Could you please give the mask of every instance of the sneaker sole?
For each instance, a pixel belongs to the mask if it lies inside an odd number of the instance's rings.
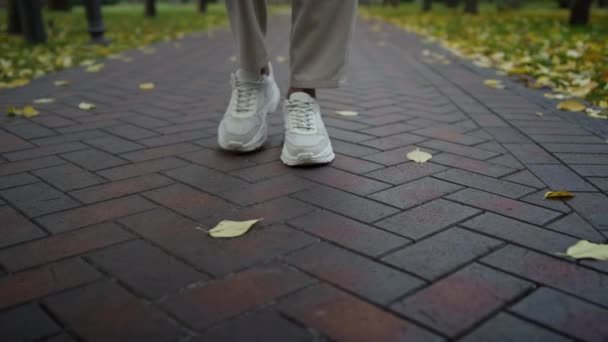
[[[300,166],[309,165],[326,164],[330,163],[335,159],[335,155],[332,148],[331,143],[325,150],[320,153],[316,155],[312,153],[300,153],[295,157],[289,154],[288,150],[284,147],[283,147],[281,156],[281,160],[285,165],[290,166]]]
[[[236,141],[227,141],[226,142],[221,130],[219,130],[218,139],[218,145],[224,150],[238,152],[251,152],[261,148],[267,139],[267,124],[266,119],[267,115],[277,110],[280,100],[280,91],[276,83],[273,83],[273,92],[275,95],[267,104],[264,109],[263,120],[259,130],[249,142],[243,143]]]

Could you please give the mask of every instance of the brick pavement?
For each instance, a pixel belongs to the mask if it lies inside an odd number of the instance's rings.
[[[0,341],[245,341],[255,335],[266,341],[454,341],[608,341],[608,268],[606,263],[568,260],[555,254],[582,238],[605,243],[608,236],[608,143],[586,127],[606,130],[607,123],[555,112],[542,97],[508,82],[510,89],[496,90],[483,86],[484,74],[455,59],[448,65],[423,63],[421,49],[441,50],[387,24],[378,32],[362,21],[357,31],[349,86],[339,90],[321,92],[321,101],[338,158],[328,167],[291,169],[278,162],[282,137],[280,114],[272,115],[269,141],[262,152],[244,155],[224,154],[215,148],[216,125],[227,102],[232,50],[230,34],[225,30],[190,36],[178,43],[158,44],[155,55],[132,51],[133,63],[111,60],[102,72],[92,74],[73,68],[38,80],[26,87],[0,93],[0,104],[24,105],[39,97],[55,97],[57,103],[39,106],[42,115],[32,119],[1,119],[0,134]],[[222,242],[210,238],[195,226],[211,226],[221,219],[264,217],[262,224],[242,238]],[[287,56],[287,17],[273,18],[269,40],[275,55]],[[415,146],[433,152],[434,158],[422,168],[406,160],[404,154]],[[541,199],[547,189],[575,190],[577,197],[566,202]],[[274,63],[282,86],[286,87],[287,63]],[[83,99],[98,105],[91,113],[76,108]],[[157,82],[157,89],[145,93],[136,87],[142,82]],[[56,79],[71,79],[73,86],[58,88],[51,84]],[[334,110],[356,110],[359,117],[337,116]]]

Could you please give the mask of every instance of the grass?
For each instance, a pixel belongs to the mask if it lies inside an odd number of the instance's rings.
[[[475,64],[482,67],[494,67],[505,73],[516,76],[530,86],[537,88],[548,87],[555,93],[558,98],[578,97],[586,99],[597,105],[608,106],[608,11],[594,8],[592,12],[591,24],[587,27],[572,28],[568,24],[568,11],[554,8],[552,3],[533,2],[519,10],[499,12],[493,4],[484,4],[480,9],[480,15],[472,16],[441,6],[435,6],[430,13],[422,13],[418,4],[401,5],[398,9],[376,6],[369,7],[364,12],[365,16],[383,19],[424,36],[430,40],[438,42],[459,56],[474,60]]]
[[[83,7],[75,7],[72,12],[43,12],[48,40],[46,44],[32,45],[25,42],[21,36],[10,35],[6,34],[6,11],[0,11],[0,83],[0,89],[26,85],[32,79],[62,69],[81,64],[90,65],[95,59],[115,55],[127,49],[140,48],[156,42],[177,39],[190,32],[206,30],[226,23],[227,19],[223,5],[210,5],[207,14],[198,13],[194,5],[175,5],[159,4],[157,10],[157,18],[145,18],[143,12],[143,5],[120,5],[103,7],[104,24],[107,30],[106,37],[113,42],[107,47],[87,44],[89,38]]]

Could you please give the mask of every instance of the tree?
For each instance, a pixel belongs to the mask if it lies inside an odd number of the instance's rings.
[[[49,0],[48,3],[48,7],[50,10],[61,11],[71,11],[72,7],[72,1],[70,0]]]
[[[7,10],[8,20],[7,33],[12,34],[22,34],[22,27],[17,6],[17,0],[9,0],[8,3],[8,12]]]
[[[464,3],[465,7],[464,8],[464,12],[468,14],[477,15],[479,12],[478,0],[465,0]]]
[[[587,25],[589,21],[592,0],[572,0],[570,11],[570,25]]]
[[[383,5],[390,5],[394,7],[397,7],[399,4],[399,0],[383,0]]]
[[[445,3],[447,7],[451,8],[455,8],[459,6],[459,0],[445,0]]]
[[[570,6],[571,0],[558,0],[558,4],[559,8],[565,9],[570,8]]]
[[[207,9],[208,0],[198,0],[198,9],[200,13],[206,13]]]
[[[145,16],[150,17],[155,17],[156,15],[156,1],[154,0],[145,0]]]
[[[608,0],[598,0],[598,6],[601,8],[608,8]]]
[[[498,0],[497,3],[497,9],[500,11],[515,9],[516,9],[520,8],[522,4],[521,0]]]
[[[430,11],[432,8],[432,0],[423,0],[422,3],[422,10],[426,12]]]

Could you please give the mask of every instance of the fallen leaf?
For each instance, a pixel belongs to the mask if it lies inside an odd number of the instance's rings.
[[[155,88],[155,84],[151,82],[147,83],[141,83],[139,86],[140,89],[143,90],[151,90]]]
[[[8,107],[7,108],[7,116],[15,116],[22,115],[22,110],[16,107],[10,106]]]
[[[604,111],[591,108],[586,108],[585,111],[589,117],[591,117],[599,119],[608,119],[608,112],[604,112]]]
[[[32,106],[25,106],[22,111],[23,116],[24,116],[27,118],[29,118],[37,116],[40,113]]]
[[[484,83],[487,87],[498,89],[504,89],[507,87],[501,82],[503,81],[499,80],[489,79],[490,80],[485,80]]]
[[[541,112],[536,112],[536,115],[542,117],[544,114]]]
[[[586,240],[580,240],[574,245],[569,247],[566,252],[566,255],[576,259],[593,259],[603,261],[608,261],[608,244],[598,244],[590,242]]]
[[[96,64],[89,66],[85,69],[85,71],[91,73],[95,72],[99,72],[100,70],[104,68],[104,64],[102,63],[98,64]]]
[[[229,61],[234,63],[235,62],[237,61],[237,57],[235,56],[231,56],[229,59]]]
[[[91,103],[85,102],[81,102],[78,107],[82,110],[91,110],[95,108],[95,105]]]
[[[557,106],[557,109],[573,112],[580,112],[585,110],[586,106],[582,103],[578,101],[574,100],[568,100],[560,102]]]
[[[71,84],[71,82],[66,80],[56,80],[58,81],[54,81],[54,85],[57,86],[67,86]]]
[[[408,159],[420,164],[423,164],[432,158],[432,155],[426,152],[421,151],[419,150],[421,149],[417,148],[414,150],[409,152],[406,156]]]
[[[284,56],[279,56],[276,59],[278,64],[279,63],[283,63],[287,61],[287,58]]]
[[[549,191],[545,193],[544,197],[545,199],[552,198],[569,198],[574,197],[574,194],[568,191]]]
[[[256,220],[240,221],[236,221],[224,220],[222,221],[208,232],[210,236],[217,238],[230,238],[237,237],[243,235],[249,231],[252,226],[263,219],[254,219]]]
[[[46,104],[53,103],[55,100],[52,98],[42,98],[32,101],[36,104]]]
[[[358,114],[358,112],[354,111],[349,111],[343,110],[345,111],[336,111],[336,114],[343,116],[357,116]]]

